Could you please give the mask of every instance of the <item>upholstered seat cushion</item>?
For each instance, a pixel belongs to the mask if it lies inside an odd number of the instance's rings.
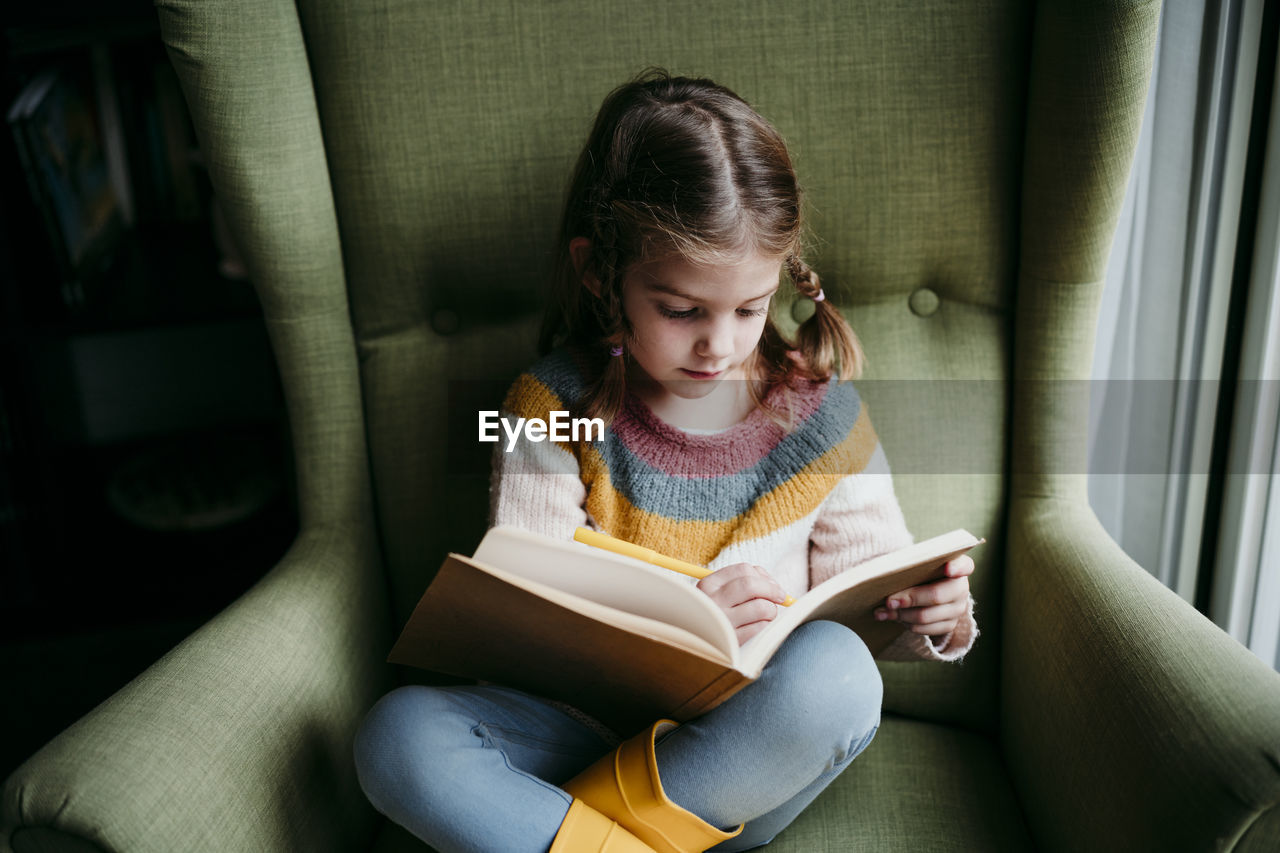
[[[916,853],[991,853],[1034,849],[996,745],[985,736],[957,728],[886,715],[873,742],[836,781],[767,848],[772,853],[880,853],[889,849]],[[375,853],[420,853],[428,848],[399,827],[386,822],[373,849]]]

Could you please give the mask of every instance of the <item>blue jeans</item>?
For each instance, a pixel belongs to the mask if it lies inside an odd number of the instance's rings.
[[[354,749],[359,782],[375,808],[441,852],[547,851],[573,799],[558,787],[613,748],[600,735],[550,702],[515,690],[494,686],[444,687],[407,686],[390,692],[371,709],[357,734]],[[869,744],[879,724],[883,685],[871,655],[857,635],[835,622],[806,623],[786,640],[758,680],[712,711],[665,734],[655,746],[660,778],[668,797],[708,822],[727,830],[745,822],[744,832],[714,849],[728,851],[746,850],[769,843]]]

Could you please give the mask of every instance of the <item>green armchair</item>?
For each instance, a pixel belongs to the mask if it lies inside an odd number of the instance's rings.
[[[354,778],[351,737],[366,708],[398,681],[418,677],[383,662],[394,637],[446,550],[470,551],[485,527],[487,475],[449,418],[482,388],[500,387],[532,359],[541,285],[564,183],[595,109],[609,89],[650,64],[717,79],[748,99],[789,137],[810,202],[815,268],[862,338],[870,359],[863,390],[889,455],[903,508],[918,538],[961,525],[986,537],[973,583],[982,638],[963,664],[884,664],[885,720],[872,746],[772,847],[780,851],[1280,850],[1280,678],[1126,557],[1087,508],[1084,457],[1086,379],[1106,259],[1138,132],[1159,10],[1158,2],[764,2],[420,3],[407,0],[158,0],[163,35],[186,92],[216,188],[257,286],[285,388],[296,456],[301,532],[285,559],[248,593],[21,766],[4,785],[0,851],[254,851],[422,849],[369,808]]]

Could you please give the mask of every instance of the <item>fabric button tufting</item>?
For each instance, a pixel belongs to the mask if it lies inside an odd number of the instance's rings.
[[[811,299],[800,297],[793,301],[790,308],[792,319],[798,324],[807,321],[816,312],[816,305]]]
[[[936,312],[940,304],[940,299],[934,291],[928,288],[920,288],[911,294],[909,298],[909,307],[917,316],[926,317]]]
[[[461,318],[457,312],[450,308],[436,308],[431,311],[430,318],[430,324],[432,328],[438,335],[447,337],[456,333],[461,326]]]

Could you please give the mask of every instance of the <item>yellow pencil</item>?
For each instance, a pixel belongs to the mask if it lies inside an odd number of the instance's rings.
[[[575,540],[591,546],[626,556],[695,578],[701,579],[711,574],[711,569],[661,554],[653,550],[583,527],[577,527],[574,536]],[[788,595],[782,604],[787,607],[794,603],[794,599]]]

